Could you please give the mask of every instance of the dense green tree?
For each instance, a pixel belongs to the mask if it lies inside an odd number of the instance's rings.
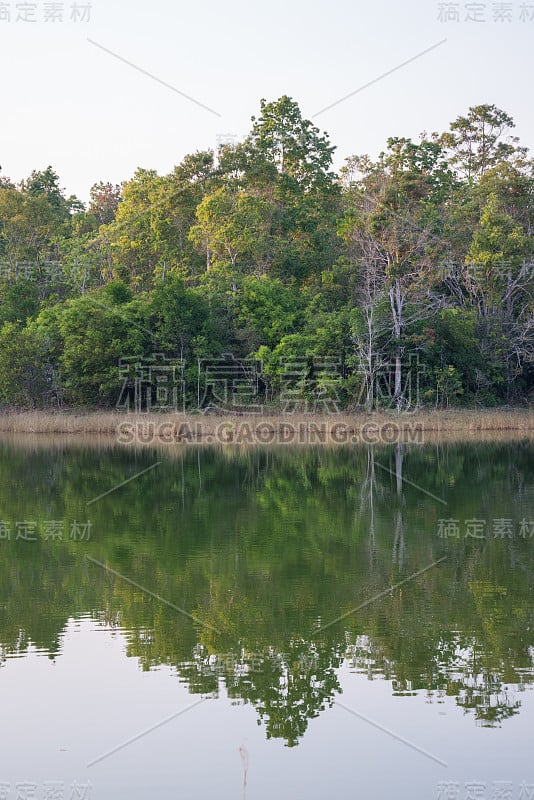
[[[50,399],[54,388],[52,371],[48,365],[48,360],[46,344],[38,334],[30,329],[22,327],[13,322],[5,322],[0,328],[0,405],[30,407],[41,404],[44,398]]]
[[[287,176],[306,188],[335,179],[335,174],[331,172],[332,158],[335,148],[330,144],[327,134],[321,134],[318,128],[308,120],[303,119],[300,109],[297,103],[286,95],[274,102],[261,101],[261,116],[252,118],[253,126],[248,140],[252,150],[272,164],[282,176]]]
[[[17,184],[4,177],[0,182],[0,322],[44,333],[60,394],[71,402],[115,404],[117,388],[114,377],[122,356],[150,358],[155,353],[187,361],[188,396],[193,398],[197,360],[231,354],[239,361],[256,355],[266,363],[270,399],[276,400],[286,364],[299,359],[303,366],[302,386],[314,381],[312,361],[329,358],[338,361],[339,396],[347,407],[393,405],[399,410],[410,402],[404,387],[416,363],[422,382],[419,401],[442,404],[528,402],[534,387],[534,164],[514,136],[512,117],[491,104],[473,106],[444,133],[423,134],[418,142],[402,136],[391,137],[379,157],[353,156],[337,176],[332,167],[334,147],[288,95],[267,103],[264,99],[247,135],[242,142],[186,155],[167,176],[142,168],[120,187],[102,182],[93,185],[87,210],[73,197],[67,197],[52,166]],[[121,297],[116,281],[132,293]]]

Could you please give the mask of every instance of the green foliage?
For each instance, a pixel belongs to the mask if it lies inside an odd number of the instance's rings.
[[[420,366],[422,400],[429,403],[526,403],[534,390],[534,239],[534,166],[517,140],[508,136],[514,125],[509,115],[492,105],[473,106],[442,134],[423,135],[419,141],[393,136],[375,161],[366,156],[352,156],[337,176],[332,168],[333,145],[289,96],[262,102],[247,137],[239,144],[188,154],[167,176],[142,168],[119,187],[103,180],[93,185],[87,210],[74,198],[66,197],[52,166],[17,184],[0,180],[0,325],[14,323],[24,353],[23,334],[43,336],[58,395],[70,403],[114,405],[120,385],[118,371],[121,358],[151,358],[155,353],[185,361],[189,399],[195,398],[197,360],[232,353],[238,361],[260,352],[265,360],[271,398],[281,387],[281,377],[290,360],[337,358],[339,366],[338,396],[346,406],[379,406],[375,383],[386,373],[393,377],[392,391],[399,409],[405,400],[401,384],[416,357]],[[38,382],[30,402],[46,403],[51,388]]]
[[[443,407],[448,407],[456,404],[459,398],[464,392],[458,370],[452,364],[445,367],[436,369],[436,405]]]
[[[143,355],[148,335],[138,327],[141,323],[138,304],[126,302],[126,287],[116,284],[110,284],[100,293],[70,300],[58,309],[57,315],[53,322],[59,336],[59,349],[58,368],[64,388],[66,401],[88,405],[111,404],[118,399],[120,388],[119,367],[121,358]]]
[[[24,324],[38,313],[39,309],[39,288],[36,281],[26,280],[20,280],[13,282],[5,282],[0,285],[0,296],[1,300],[0,311],[0,325],[5,322],[12,322]]]
[[[304,304],[302,296],[295,287],[285,285],[282,281],[265,276],[259,277],[249,276],[243,282],[238,304],[235,323],[240,338],[247,352],[251,353],[261,345],[273,347],[286,335],[295,331],[302,327]]]
[[[261,114],[259,118],[252,117],[253,126],[249,139],[251,147],[282,174],[286,175],[299,183],[310,186],[327,181],[335,177],[331,172],[332,158],[335,148],[330,145],[327,134],[323,134],[308,120],[303,119],[298,105],[287,95],[274,102],[261,101]]]
[[[515,126],[513,119],[505,112],[499,109],[495,105],[483,104],[469,108],[468,115],[458,117],[450,126],[450,131],[442,135],[441,142],[450,152],[450,164],[469,180],[480,177],[491,167],[508,160],[521,159],[527,150],[518,146],[518,139],[507,135]]]
[[[45,343],[33,330],[19,326],[12,322],[5,322],[0,329],[0,406],[33,407],[37,404],[42,403],[43,397],[47,397],[53,386],[51,373],[47,365],[47,353]]]

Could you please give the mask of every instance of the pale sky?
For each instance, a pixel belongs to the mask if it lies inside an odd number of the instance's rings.
[[[0,131],[1,172],[16,181],[51,163],[67,191],[87,201],[90,185],[100,180],[118,183],[131,177],[138,165],[166,174],[189,152],[216,146],[219,135],[232,134],[242,137],[250,130],[250,116],[258,113],[260,97],[271,100],[287,93],[300,103],[303,114],[328,133],[337,147],[336,168],[352,153],[377,155],[390,135],[417,137],[421,131],[445,130],[453,119],[477,103],[494,103],[514,117],[523,144],[534,149],[534,108],[531,85],[534,63],[534,0],[478,2],[478,12],[486,21],[472,22],[465,17],[476,12],[473,0],[455,4],[460,21],[439,22],[441,3],[433,0],[376,0],[364,3],[357,0],[274,0],[260,5],[242,0],[205,0],[178,4],[165,0],[92,0],[90,20],[69,21],[74,0],[56,3],[63,8],[64,21],[43,22],[52,4],[43,0],[0,2],[0,55],[2,66],[2,123]],[[219,117],[100,49],[105,48],[219,113]],[[433,49],[316,117],[319,111],[428,49]],[[36,23],[15,19],[32,5]],[[511,21],[494,22],[495,15],[511,16]]]

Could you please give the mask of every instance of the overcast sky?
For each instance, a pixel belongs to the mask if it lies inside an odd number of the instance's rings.
[[[513,115],[523,144],[534,148],[534,109],[532,83],[534,60],[534,0],[445,3],[431,0],[375,0],[368,2],[341,0],[275,0],[257,5],[251,0],[199,0],[185,3],[166,0],[93,0],[88,21],[84,0],[57,2],[14,0],[0,3],[0,57],[2,61],[2,122],[0,130],[0,162],[3,174],[17,180],[51,163],[67,190],[86,201],[90,186],[99,180],[121,183],[140,166],[168,173],[188,152],[215,146],[221,135],[245,136],[262,97],[271,100],[287,93],[300,103],[303,114],[328,133],[337,148],[336,167],[350,154],[379,153],[389,135],[417,137],[421,131],[442,131],[471,105],[491,102]],[[44,22],[45,15],[60,15],[63,8],[63,21]],[[358,92],[323,113],[318,112],[353,92]],[[144,70],[172,88],[163,85],[138,70]]]

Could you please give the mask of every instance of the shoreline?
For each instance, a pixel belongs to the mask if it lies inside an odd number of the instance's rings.
[[[447,409],[443,410],[423,410],[410,414],[397,415],[384,412],[369,414],[364,412],[328,415],[314,414],[275,414],[253,415],[150,413],[107,412],[72,410],[48,411],[18,411],[0,412],[0,433],[14,439],[59,437],[63,439],[113,441],[121,445],[140,446],[152,444],[267,445],[271,444],[302,445],[390,444],[400,442],[422,444],[426,441],[456,438],[469,440],[476,439],[534,438],[534,409],[478,410]]]

